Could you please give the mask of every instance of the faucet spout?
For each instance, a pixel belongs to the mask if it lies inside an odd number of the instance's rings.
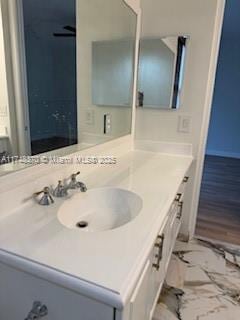
[[[77,175],[81,174],[80,173],[80,172],[75,173],[77,174],[72,174],[71,176],[71,180],[68,185],[67,188],[68,189],[80,189],[81,192],[86,192],[87,190],[87,189],[86,185],[82,182],[77,181]]]

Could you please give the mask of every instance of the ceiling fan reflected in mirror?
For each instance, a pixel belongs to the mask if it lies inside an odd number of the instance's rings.
[[[68,31],[71,33],[53,33],[54,37],[76,37],[76,27],[72,26],[67,26],[69,25],[65,26],[64,25],[63,29]]]

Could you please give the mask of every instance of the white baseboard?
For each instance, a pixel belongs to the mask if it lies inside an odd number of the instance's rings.
[[[240,153],[236,153],[223,151],[211,150],[207,150],[206,153],[206,155],[215,156],[225,157],[234,158],[240,159]]]

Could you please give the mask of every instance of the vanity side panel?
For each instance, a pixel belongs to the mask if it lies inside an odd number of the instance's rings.
[[[114,320],[114,312],[113,308],[64,288],[32,276],[31,275],[10,267],[4,264],[0,263],[0,320],[16,320],[25,319],[32,307],[34,301],[39,301],[46,305],[48,309],[48,315],[43,319],[50,320]]]

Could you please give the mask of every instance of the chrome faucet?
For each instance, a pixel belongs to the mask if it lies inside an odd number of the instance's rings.
[[[41,191],[34,193],[34,197],[36,198],[42,194],[42,196],[39,200],[38,198],[38,203],[41,205],[46,206],[54,203],[54,201],[52,197],[50,192],[50,188],[48,187],[43,187],[45,188]]]
[[[79,172],[76,173],[71,175],[71,179],[68,185],[64,185],[61,180],[58,181],[58,185],[57,186],[54,190],[53,192],[53,196],[60,198],[66,197],[68,194],[68,190],[70,189],[74,190],[78,189],[82,192],[86,192],[87,191],[87,187],[86,186],[83,182],[77,181],[77,176],[81,173]],[[53,197],[51,196],[51,192],[49,187],[44,187],[44,189],[38,192],[34,193],[34,196],[37,200],[40,205],[47,206],[54,203]],[[39,197],[42,193],[42,197],[39,198]]]
[[[70,178],[71,179],[68,185],[65,186],[60,179],[58,182],[58,184],[56,188],[54,189],[53,194],[55,197],[62,198],[67,196],[68,195],[68,191],[69,189],[73,190],[80,189],[81,192],[86,192],[87,190],[87,189],[86,185],[82,182],[77,181],[77,176],[81,173],[79,172],[76,173],[71,175]]]
[[[61,180],[59,180],[58,183],[57,187],[54,189],[53,194],[56,197],[60,198],[64,197],[68,195],[68,188],[64,186]]]
[[[67,187],[67,189],[80,189],[81,192],[86,192],[87,190],[87,189],[86,185],[82,182],[77,181],[77,176],[81,173],[79,172],[75,173],[77,174],[72,174],[71,176],[71,180]]]

